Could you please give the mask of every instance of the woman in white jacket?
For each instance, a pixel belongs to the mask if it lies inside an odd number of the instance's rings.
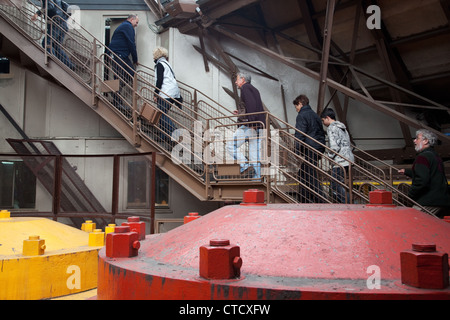
[[[349,134],[345,125],[337,120],[334,111],[331,109],[325,109],[321,115],[322,122],[327,128],[327,134],[329,138],[329,148],[335,152],[328,152],[327,156],[335,161],[336,163],[332,169],[332,177],[337,180],[332,179],[331,184],[331,189],[337,202],[342,203],[349,203],[349,195],[341,183],[345,183],[345,176],[344,169],[348,175],[349,162],[354,162],[354,157]]]
[[[171,66],[168,61],[168,52],[166,48],[159,47],[154,50],[153,55],[155,63],[156,86],[154,100],[158,105],[158,107],[163,113],[160,119],[160,124],[161,128],[165,133],[163,140],[170,142],[171,140],[171,136],[176,127],[168,115],[170,109],[173,103],[174,104],[181,108],[182,99],[180,90],[177,83],[175,75]]]

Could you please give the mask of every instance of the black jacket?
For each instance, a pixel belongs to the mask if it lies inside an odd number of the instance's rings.
[[[265,112],[259,91],[255,87],[249,83],[245,83],[241,88],[241,101],[245,106],[245,113],[247,114],[261,112]],[[259,121],[265,124],[266,120],[266,114],[258,114],[256,115],[249,115],[245,116],[248,122],[252,122]],[[260,127],[260,125],[254,124],[250,126]],[[243,122],[242,120],[238,120],[239,122]]]
[[[325,145],[325,132],[323,128],[323,124],[319,116],[312,109],[309,105],[307,105],[302,107],[296,118],[296,129],[300,130],[302,133],[296,131],[295,136],[299,140],[304,142],[320,152],[324,152],[325,148],[311,139],[312,138]],[[296,151],[298,152],[302,149],[296,144]]]
[[[405,170],[405,174],[413,179],[411,188],[408,195],[414,200],[421,205],[426,206],[446,207],[450,206],[450,197],[448,191],[447,179],[445,174],[444,165],[441,159],[433,148],[430,147],[420,152],[415,159],[412,169]]]
[[[131,54],[133,62],[135,65],[138,61],[138,57],[136,48],[135,35],[135,31],[133,25],[128,21],[124,21],[115,31],[112,37],[111,41],[109,45],[109,50],[120,56],[124,60]]]

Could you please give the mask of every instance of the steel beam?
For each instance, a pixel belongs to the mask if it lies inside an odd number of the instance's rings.
[[[425,128],[433,132],[445,143],[450,143],[450,137],[434,129],[424,125],[418,121],[394,110],[347,87],[333,80],[327,79],[327,85],[337,90],[343,94],[387,115],[396,119],[416,129]],[[320,75],[316,72],[296,63],[292,60],[259,45],[249,40],[244,37],[229,30],[219,25],[212,27],[218,32],[266,55],[269,57],[281,62],[290,67],[320,82]]]
[[[324,30],[324,39],[323,44],[322,57],[320,77],[319,89],[318,100],[317,113],[320,115],[324,107],[325,93],[327,85],[328,75],[328,68],[330,53],[332,33],[333,21],[336,2],[335,0],[327,0],[327,11]]]

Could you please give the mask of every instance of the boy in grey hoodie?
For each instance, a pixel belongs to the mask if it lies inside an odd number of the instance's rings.
[[[349,162],[354,162],[354,156],[352,152],[352,148],[349,135],[345,125],[342,123],[336,120],[335,112],[331,109],[325,109],[321,115],[322,122],[327,128],[327,133],[329,140],[330,149],[336,152],[327,152],[327,156],[332,159],[335,163],[332,169],[332,174],[333,178],[331,182],[331,189],[336,200],[340,203],[349,203],[349,196],[344,187],[345,181],[344,169],[348,174]]]

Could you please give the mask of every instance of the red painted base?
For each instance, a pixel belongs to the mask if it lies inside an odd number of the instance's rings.
[[[329,299],[450,299],[450,288],[440,290],[415,288],[401,283],[400,253],[411,249],[412,243],[434,243],[440,252],[450,252],[450,224],[415,210],[406,208],[384,208],[349,205],[269,205],[265,207],[228,206],[200,218],[165,234],[149,236],[143,241],[137,257],[127,258],[107,258],[104,249],[99,253],[98,299],[210,300],[215,299],[245,300],[298,299],[314,300]],[[239,246],[242,263],[240,279],[232,280],[207,280],[199,276],[199,247],[209,244],[211,239],[229,239],[231,243]]]

